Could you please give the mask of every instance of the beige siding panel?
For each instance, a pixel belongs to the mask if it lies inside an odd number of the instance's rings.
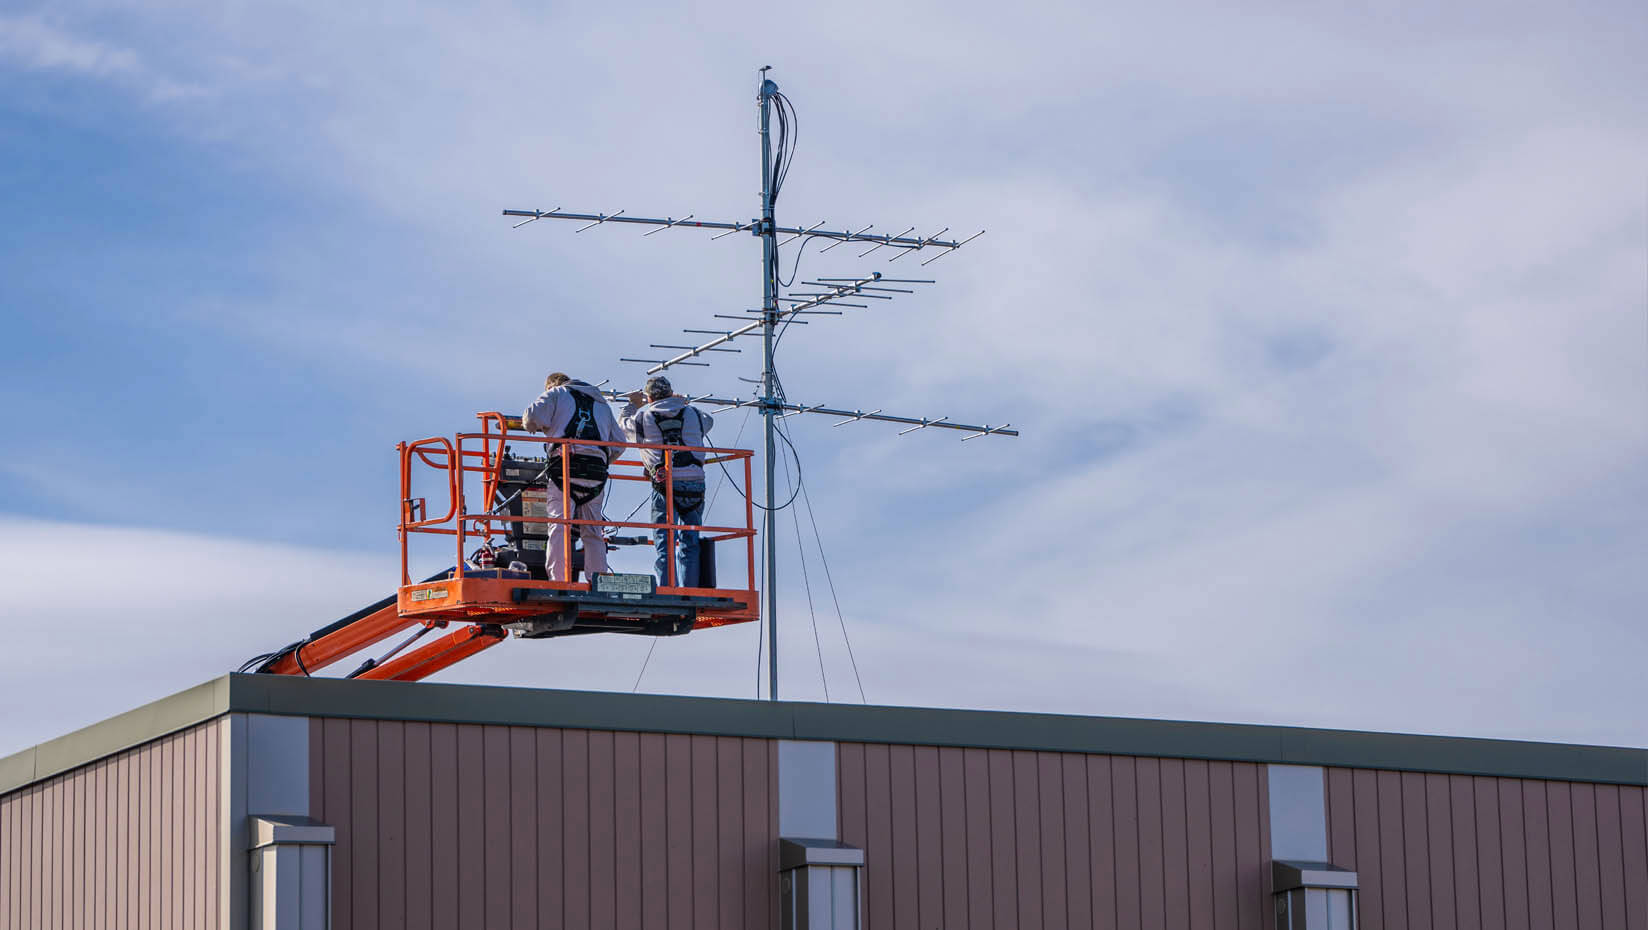
[[[222,837],[211,809],[206,785],[216,780],[221,761],[214,720],[91,763],[48,780],[0,796],[0,930],[87,930],[154,927],[208,930],[215,906]],[[151,882],[161,885],[163,894],[151,894]]]

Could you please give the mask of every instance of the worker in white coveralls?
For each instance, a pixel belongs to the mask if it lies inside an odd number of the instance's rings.
[[[661,375],[648,378],[643,391],[631,392],[619,418],[630,442],[703,447],[714,422],[712,417],[674,393],[670,381]],[[705,496],[704,459],[702,453],[678,450],[669,453],[669,473],[673,486],[675,524],[702,525]],[[680,530],[676,532],[676,587],[699,587],[700,578],[700,545],[698,530]],[[662,450],[642,449],[642,458],[652,482],[652,523],[668,523],[666,476]],[[656,551],[655,568],[660,584],[668,584],[668,530],[653,529]]]
[[[546,378],[545,390],[522,414],[524,428],[558,438],[619,442],[624,440],[609,403],[597,388],[556,371]],[[547,517],[563,517],[563,454],[571,456],[565,465],[570,474],[570,485],[565,495],[571,505],[572,519],[601,520],[609,466],[621,453],[621,447],[559,443],[549,444]],[[583,569],[586,576],[608,572],[606,546],[601,525],[579,525],[578,530],[584,553]],[[547,528],[546,567],[550,580],[571,581],[565,553],[567,524],[550,523]]]

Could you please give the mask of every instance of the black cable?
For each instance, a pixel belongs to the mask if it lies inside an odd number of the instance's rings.
[[[789,499],[783,504],[769,508],[762,504],[751,500],[752,505],[759,510],[776,512],[789,507],[796,499],[800,492],[799,485],[793,490]],[[775,433],[790,447],[791,457],[795,459],[798,479],[801,472],[800,460],[793,444],[781,429],[775,429]],[[718,466],[738,493],[747,500],[749,499],[727,470],[724,462],[717,462]]]

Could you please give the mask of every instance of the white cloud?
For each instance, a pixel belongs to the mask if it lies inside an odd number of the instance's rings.
[[[151,68],[135,50],[68,31],[37,16],[0,16],[0,60],[26,70],[52,72],[118,83],[136,90],[154,103],[206,96],[206,90],[200,86],[171,78]]]

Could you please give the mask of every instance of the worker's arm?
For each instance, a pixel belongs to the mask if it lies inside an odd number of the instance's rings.
[[[700,430],[703,437],[703,444],[709,446],[708,437],[713,427],[714,419],[712,415],[694,405],[693,409],[698,415],[700,423]]]
[[[632,392],[620,412],[618,421],[628,441],[634,443],[642,442],[642,429],[639,415],[641,410],[645,405],[644,400],[639,399],[639,392]]]
[[[547,432],[553,416],[557,399],[555,389],[544,391],[531,405],[526,408],[522,415],[523,427],[529,431]]]

